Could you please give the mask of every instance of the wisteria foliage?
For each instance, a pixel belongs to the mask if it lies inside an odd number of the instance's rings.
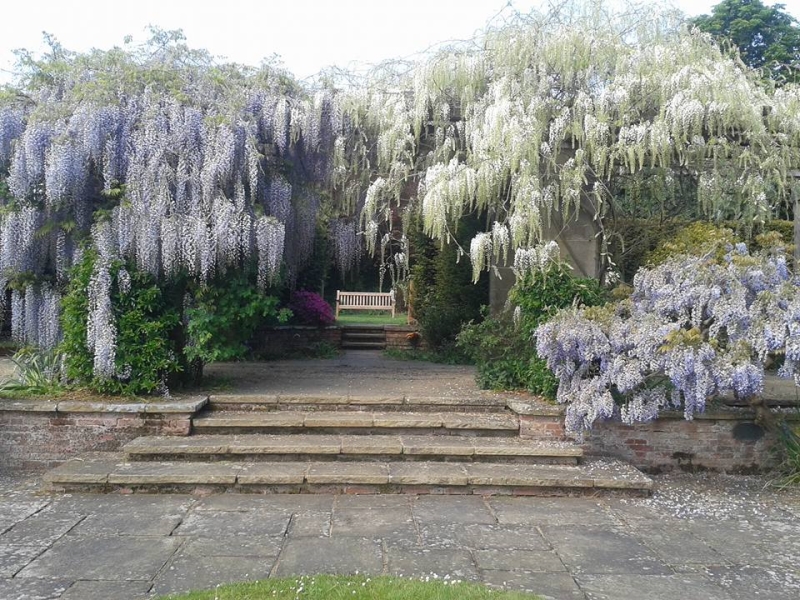
[[[778,375],[791,378],[800,386],[800,279],[789,270],[785,255],[777,250],[751,255],[744,244],[739,244],[726,255],[722,264],[709,257],[678,256],[657,267],[641,270],[635,277],[633,294],[629,299],[607,307],[564,311],[536,329],[537,350],[559,379],[558,401],[567,405],[566,427],[578,437],[596,421],[617,418],[627,423],[650,421],[663,410],[682,410],[687,419],[704,410],[708,399],[728,393],[746,401],[756,398],[763,392],[765,367],[777,359],[782,360]]]

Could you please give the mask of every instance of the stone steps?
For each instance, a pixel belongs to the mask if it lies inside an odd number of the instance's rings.
[[[519,465],[503,463],[481,463],[399,462],[391,460],[373,463],[305,462],[126,462],[121,454],[106,453],[102,456],[70,461],[47,473],[44,479],[51,489],[70,492],[79,491],[149,491],[194,492],[225,491],[250,492],[389,493],[436,493],[528,495],[595,495],[602,493],[649,494],[653,482],[633,467],[619,461],[596,459],[581,465]]]
[[[512,463],[565,464],[576,465],[582,456],[580,447],[568,443],[546,442],[508,438],[448,435],[439,436],[425,435],[335,435],[301,434],[272,435],[266,434],[224,435],[194,435],[187,437],[165,436],[144,436],[135,439],[122,447],[127,459],[133,461],[158,460],[181,461],[255,461],[259,460],[282,461],[359,461],[372,462],[386,460],[417,461],[421,460],[471,462],[502,460]]]
[[[375,434],[413,433],[449,434],[453,433],[483,435],[516,435],[519,431],[519,418],[512,413],[476,412],[478,413],[424,411],[420,412],[394,411],[360,411],[344,410],[326,411],[271,410],[267,411],[220,411],[208,413],[193,420],[193,431],[200,433],[299,433],[306,432]]]
[[[333,392],[325,395],[293,394],[215,394],[210,396],[208,406],[211,411],[233,411],[237,412],[286,410],[293,411],[384,411],[470,413],[487,412],[508,413],[506,399],[498,395],[489,394],[469,396],[413,396],[399,395],[395,396],[337,393]]]
[[[348,326],[341,328],[341,347],[344,349],[366,349],[383,350],[386,346],[386,335],[383,327],[359,326]]]

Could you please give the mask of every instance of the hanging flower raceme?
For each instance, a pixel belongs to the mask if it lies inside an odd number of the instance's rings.
[[[777,250],[751,255],[744,245],[737,245],[719,263],[706,257],[677,257],[651,269],[643,269],[637,274],[631,299],[607,307],[562,312],[536,330],[537,350],[559,379],[558,401],[567,404],[567,424],[578,436],[598,418],[618,417],[628,423],[651,420],[663,409],[682,409],[687,420],[705,409],[707,399],[727,392],[746,401],[763,393],[765,364],[774,356],[784,354],[779,376],[793,377],[800,385],[800,280],[788,270],[785,256]],[[607,400],[615,395],[617,402],[610,406]]]

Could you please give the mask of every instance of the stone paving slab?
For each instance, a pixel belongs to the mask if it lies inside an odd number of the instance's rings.
[[[549,573],[518,571],[494,570],[485,570],[483,574],[483,582],[490,586],[504,589],[524,591],[537,594],[547,600],[588,600],[586,596],[569,573]],[[676,598],[663,598],[663,600],[679,600]],[[655,596],[648,600],[656,600]],[[640,596],[638,600],[644,600]]]
[[[338,574],[358,574],[377,575],[383,573],[383,555],[380,543],[376,540],[347,537],[339,538],[316,538],[304,537],[289,540],[284,548],[272,576],[281,577],[297,575],[312,575],[317,573]]]
[[[422,545],[447,547],[464,546],[489,551],[489,550],[501,552],[507,558],[519,551],[551,551],[552,547],[543,537],[538,528],[518,525],[510,526],[491,523],[445,524],[438,523],[420,526],[420,536]],[[488,566],[485,568],[494,569],[502,568],[495,566]]]
[[[381,463],[337,463],[318,463],[311,466],[307,471],[306,480],[308,484],[333,484],[345,481],[349,484],[382,485],[389,483],[390,479],[389,466]]]
[[[196,589],[212,589],[218,585],[240,581],[258,580],[268,578],[276,557],[232,556],[208,556],[197,554],[187,554],[181,553],[169,564],[152,589],[154,593],[160,595],[187,592]]]
[[[606,528],[575,526],[562,526],[549,525],[542,527],[543,535],[553,546],[563,562],[575,574],[603,574],[607,573],[653,575],[668,575],[672,573],[671,569],[640,541],[629,533]]]
[[[85,579],[116,581],[147,581],[167,562],[181,544],[179,538],[148,536],[130,537],[71,537],[67,536],[57,541],[47,550],[16,575],[20,578],[54,579],[63,578],[76,580]]]
[[[641,600],[645,598],[667,598],[684,599],[695,598],[705,600],[735,600],[727,592],[714,584],[701,575],[681,573],[656,576],[650,575],[597,575],[577,576],[576,579],[590,600]],[[769,600],[779,600],[778,596],[771,596]],[[754,596],[746,596],[751,600]]]
[[[0,579],[0,597],[4,600],[60,600],[68,589],[72,583],[71,579],[62,578],[54,579],[27,579],[15,578],[13,579]]]
[[[152,586],[151,582],[127,581],[118,582],[114,581],[92,581],[77,581],[61,596],[59,600],[140,600],[148,595]]]
[[[453,579],[475,582],[480,581],[480,575],[471,553],[464,549],[447,549],[409,548],[402,545],[392,545],[387,545],[388,571],[393,574],[405,577],[429,577],[433,575],[440,577],[449,576]]]

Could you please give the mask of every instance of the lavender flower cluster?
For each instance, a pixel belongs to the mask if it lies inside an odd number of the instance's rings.
[[[89,291],[88,342],[95,356],[95,375],[102,377],[114,375],[115,338],[111,306],[108,266],[113,258],[130,259],[139,269],[167,279],[183,272],[202,282],[252,257],[258,261],[258,283],[265,287],[274,282],[284,266],[290,279],[311,259],[321,199],[311,188],[326,185],[332,174],[333,145],[342,134],[342,114],[332,93],[322,91],[306,101],[278,84],[265,80],[221,89],[187,77],[183,91],[155,85],[135,89],[122,84],[97,95],[87,94],[79,82],[52,90],[44,83],[36,104],[0,106],[0,173],[5,173],[12,204],[0,210],[0,270],[3,290],[11,279],[62,282],[80,252],[77,240],[89,234],[100,255]],[[14,335],[24,341],[49,346],[60,337],[58,316],[49,315],[51,289],[39,283],[14,295]],[[97,209],[109,205],[109,197],[118,199],[101,225],[94,223]],[[339,248],[342,253],[360,251],[358,240],[348,239],[354,249]]]
[[[566,427],[579,437],[598,419],[618,418],[627,423],[650,421],[662,411],[682,409],[687,420],[705,409],[707,399],[727,392],[746,400],[763,392],[766,363],[782,355],[781,377],[793,377],[800,386],[800,279],[789,270],[785,256],[778,249],[751,255],[743,244],[738,244],[719,262],[706,257],[678,256],[657,267],[641,270],[634,278],[634,291],[629,299],[601,308],[565,310],[536,330],[536,349],[559,379],[558,401],[567,405]]]

